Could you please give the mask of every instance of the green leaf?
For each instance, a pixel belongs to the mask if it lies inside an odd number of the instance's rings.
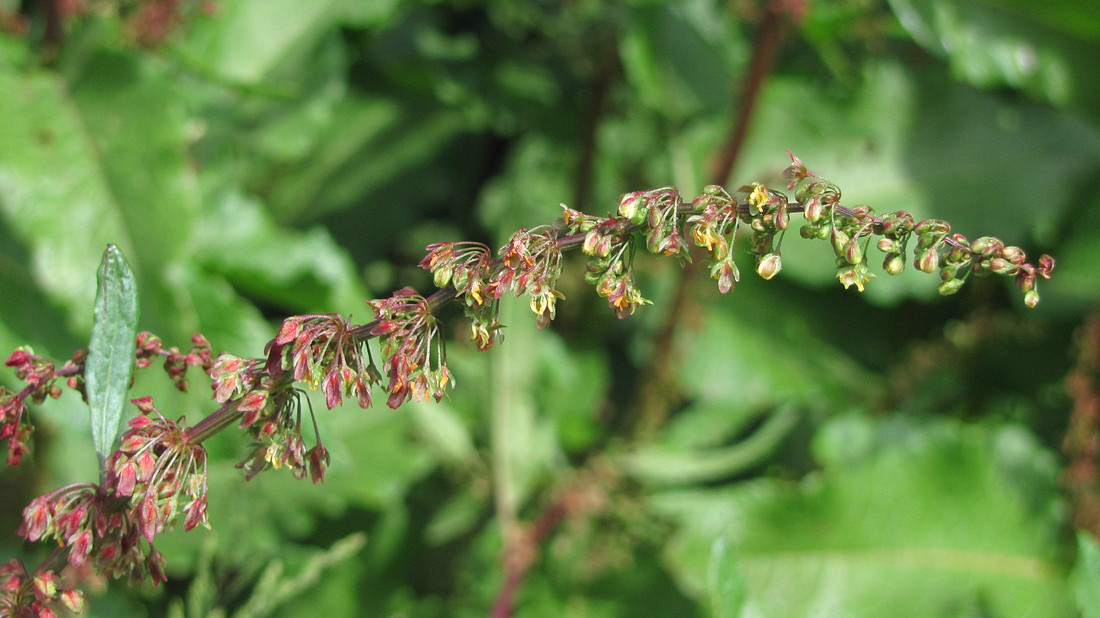
[[[738,571],[727,541],[724,537],[720,537],[713,543],[708,574],[708,588],[713,614],[718,618],[733,618],[740,615],[748,592],[744,579]]]
[[[1073,0],[1059,3],[1058,12],[1050,11],[1048,6],[1011,0],[997,0],[979,3],[956,0],[891,0],[891,4],[900,22],[917,42],[930,52],[947,59],[953,73],[961,79],[979,87],[1007,86],[1021,89],[1038,98],[1056,104],[1095,102],[1096,63],[1091,61],[1100,50],[1100,12],[1093,0]]]
[[[872,437],[860,455],[826,463],[822,472],[796,484],[764,479],[725,489],[662,493],[652,499],[653,506],[682,521],[682,535],[670,549],[670,556],[687,583],[701,592],[707,590],[705,573],[700,567],[717,537],[729,539],[731,556],[748,589],[747,606],[762,615],[927,616],[934,615],[1071,616],[1071,597],[1056,559],[1059,525],[1057,469],[1053,458],[1021,427],[912,421],[896,418],[878,422],[859,417],[847,419],[845,431],[822,431],[820,441],[845,441],[853,424],[865,424]],[[836,453],[843,443],[825,445],[823,452]]]
[[[1092,536],[1086,532],[1078,532],[1077,539],[1078,556],[1076,564],[1071,575],[1071,579],[1079,609],[1086,618],[1095,618],[1100,617],[1100,547]]]
[[[85,371],[87,399],[91,412],[93,441],[101,465],[113,448],[133,369],[138,315],[138,301],[136,281],[121,251],[115,245],[108,245],[97,275],[98,285],[94,312],[95,320],[93,325]]]

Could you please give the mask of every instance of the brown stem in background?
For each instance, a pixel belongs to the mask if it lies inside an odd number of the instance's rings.
[[[668,414],[676,396],[671,373],[679,358],[673,342],[678,328],[685,323],[690,287],[703,266],[703,260],[694,259],[684,267],[684,276],[679,279],[665,320],[657,334],[649,364],[639,374],[634,405],[635,432],[643,439],[662,425]],[[742,87],[742,96],[731,131],[712,169],[711,184],[724,185],[728,183],[747,136],[760,91],[771,70],[781,37],[785,29],[787,15],[798,18],[804,9],[802,0],[769,0],[755,42],[753,54]]]
[[[45,26],[43,43],[45,52],[48,57],[52,57],[60,49],[63,34],[60,4],[61,0],[46,0],[43,7],[45,15]]]
[[[598,128],[605,109],[605,102],[612,83],[619,71],[620,64],[616,46],[612,45],[604,55],[591,84],[584,103],[584,113],[580,132],[579,155],[574,178],[574,208],[585,213],[592,194],[591,189]]]
[[[512,614],[515,595],[519,588],[528,570],[536,558],[540,544],[568,514],[567,501],[568,493],[551,504],[529,530],[515,530],[510,534],[506,533],[504,559],[505,574],[503,584],[489,614],[490,618],[507,618]]]
[[[1100,312],[1095,312],[1088,316],[1077,335],[1078,360],[1075,368],[1065,379],[1065,390],[1074,403],[1062,449],[1069,461],[1062,477],[1063,485],[1068,493],[1072,511],[1072,520],[1075,528],[1091,532],[1095,538],[1100,538],[1100,470],[1097,465],[1100,460]]]
[[[608,470],[598,461],[591,461],[583,470],[577,478],[567,485],[529,528],[516,528],[505,541],[504,564],[504,582],[489,613],[489,618],[507,618],[512,614],[516,595],[529,569],[538,557],[539,547],[562,522],[571,517],[582,517],[606,507],[608,484],[614,484],[617,477],[608,475]]]

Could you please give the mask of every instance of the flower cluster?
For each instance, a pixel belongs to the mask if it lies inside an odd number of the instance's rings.
[[[748,194],[747,209],[743,216],[750,227],[751,233],[749,241],[751,253],[756,256],[756,273],[768,281],[781,271],[782,267],[780,248],[784,232],[788,228],[790,220],[788,209],[788,199],[784,194],[771,190],[759,183],[754,183],[739,188]]]
[[[30,616],[51,618],[56,615],[50,607],[60,603],[72,613],[83,613],[86,604],[83,594],[77,590],[61,588],[58,573],[51,571],[38,571],[32,576],[20,560],[14,558],[6,564],[0,566],[0,592],[4,592],[0,599],[0,616]]]
[[[563,223],[570,232],[584,234],[584,239],[580,249],[590,257],[586,266],[585,281],[596,286],[597,293],[607,298],[610,306],[620,319],[632,314],[638,306],[648,303],[641,295],[635,284],[632,266],[635,250],[635,243],[632,233],[634,229],[642,227],[648,219],[652,204],[658,204],[657,211],[668,213],[668,200],[678,198],[673,189],[665,188],[647,192],[634,192],[621,197],[619,211],[622,220],[612,217],[602,218],[583,215],[563,205]],[[673,231],[668,231],[666,238],[673,238]],[[679,248],[678,242],[669,245]],[[661,218],[659,214],[656,218],[660,224]],[[679,238],[678,228],[674,237]]]
[[[720,292],[724,294],[732,290],[735,282],[739,281],[739,271],[733,259],[731,248],[740,222],[739,203],[720,186],[711,185],[704,188],[704,193],[692,202],[692,211],[697,212],[686,219],[696,246],[707,248],[710,253],[712,262],[710,270],[711,277],[717,280]]]
[[[68,562],[76,567],[91,563],[100,573],[114,577],[126,576],[134,583],[141,583],[147,576],[156,584],[167,579],[164,574],[164,558],[149,542],[147,548],[140,543],[144,536],[148,542],[150,526],[142,522],[141,510],[129,508],[129,499],[117,497],[115,490],[89,483],[79,483],[54,490],[35,499],[25,508],[19,534],[30,541],[51,537],[68,550]]]
[[[487,285],[494,263],[488,247],[481,243],[470,242],[433,243],[426,247],[427,254],[418,266],[432,272],[435,285],[441,288],[450,285],[464,304],[465,311],[471,322],[472,338],[479,350],[486,351],[502,338],[502,328],[497,318],[499,305],[486,292]]]
[[[56,383],[58,377],[68,376],[68,383],[75,388],[81,389],[82,383],[75,374],[79,371],[78,364],[83,362],[86,352],[78,349],[71,361],[67,361],[59,371],[53,362],[34,354],[30,348],[20,346],[4,362],[4,366],[14,368],[17,377],[28,385],[16,394],[0,387],[0,440],[8,440],[7,463],[13,466],[21,463],[23,456],[30,451],[29,440],[34,428],[27,418],[27,409],[25,401],[29,398],[33,403],[40,404],[48,397],[55,399],[61,396],[62,390]]]
[[[252,452],[236,466],[244,470],[247,481],[268,468],[289,467],[296,478],[301,479],[308,473],[315,483],[322,481],[329,456],[314,425],[317,444],[307,451],[301,433],[300,391],[292,387],[289,378],[297,375],[312,388],[323,385],[330,409],[342,401],[344,371],[334,371],[336,377],[332,378],[320,370],[323,366],[310,357],[311,352],[324,355],[329,347],[318,341],[334,330],[346,335],[346,325],[339,316],[315,315],[292,318],[284,322],[279,334],[267,345],[268,359],[246,359],[227,354],[219,355],[210,373],[215,399],[223,404],[223,409],[241,416],[238,427],[247,430],[252,438]],[[364,384],[358,397],[361,405],[370,406],[370,389]]]
[[[137,351],[135,357],[135,367],[140,368],[148,367],[156,356],[165,356],[164,369],[179,391],[186,391],[188,387],[186,376],[187,367],[198,366],[203,368],[205,372],[209,373],[213,363],[210,345],[204,336],[198,333],[192,334],[192,347],[186,354],[176,347],[164,348],[163,343],[160,338],[149,332],[145,331],[138,334],[136,340]]]
[[[498,252],[501,257],[501,263],[488,284],[489,294],[497,300],[510,290],[515,297],[524,294],[530,297],[530,308],[535,315],[538,327],[545,328],[556,315],[556,300],[565,296],[554,287],[562,271],[561,250],[557,243],[557,232],[548,226],[518,230]]]
[[[386,404],[395,409],[410,397],[415,401],[424,401],[431,397],[440,401],[448,384],[453,384],[453,378],[447,366],[445,344],[440,336],[438,323],[432,308],[420,294],[407,287],[395,292],[390,298],[367,301],[375,312],[376,323],[370,331],[370,335],[379,337],[381,350],[389,381],[387,388],[390,394]]]
[[[105,465],[108,475],[105,487],[121,497],[129,497],[139,517],[141,534],[151,543],[155,534],[161,532],[181,512],[186,513],[184,527],[186,531],[206,522],[207,499],[206,494],[206,452],[203,446],[187,435],[184,418],[174,422],[165,418],[153,406],[150,396],[132,400],[142,413],[128,422],[129,430],[122,436],[120,447],[107,458]]]
[[[939,272],[941,281],[938,290],[941,295],[957,293],[970,275],[983,276],[991,274],[1011,276],[1024,295],[1025,306],[1034,307],[1040,299],[1035,285],[1037,277],[1049,279],[1055,260],[1046,254],[1040,256],[1037,266],[1027,263],[1024,251],[1018,247],[1006,245],[995,237],[981,237],[972,242],[961,234],[953,233],[948,222],[932,219],[916,222],[909,212],[899,211],[878,217],[866,205],[849,208],[840,206],[840,189],[809,171],[797,157],[791,155],[792,165],[784,172],[808,222],[800,229],[803,237],[830,240],[836,257],[837,277],[846,288],[854,285],[862,292],[870,276],[866,254],[872,236],[881,235],[875,246],[884,254],[883,270],[892,275],[903,273],[908,245],[915,238],[914,267],[928,274]]]

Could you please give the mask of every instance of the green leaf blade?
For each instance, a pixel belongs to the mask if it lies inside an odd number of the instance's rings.
[[[93,325],[85,371],[86,392],[91,414],[93,441],[101,466],[111,449],[115,440],[133,369],[138,313],[137,287],[134,275],[120,250],[115,245],[107,245],[97,276],[97,290]]]

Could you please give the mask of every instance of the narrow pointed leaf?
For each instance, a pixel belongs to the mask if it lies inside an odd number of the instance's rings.
[[[94,445],[101,464],[113,448],[132,373],[138,314],[137,292],[135,278],[121,251],[115,245],[107,245],[97,276],[98,282],[93,325],[85,373],[87,396],[91,412],[91,420]]]

